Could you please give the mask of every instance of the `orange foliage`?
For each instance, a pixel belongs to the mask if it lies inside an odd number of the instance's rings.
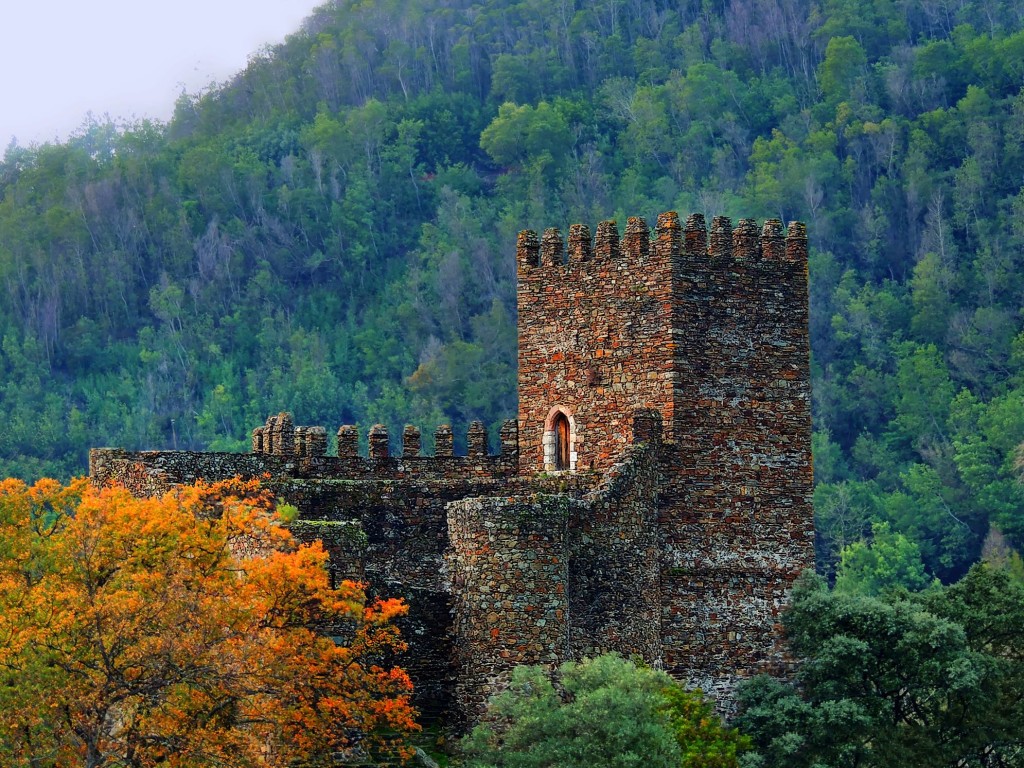
[[[156,499],[137,499],[121,488],[96,489],[80,479],[65,487],[46,479],[30,487],[11,479],[0,483],[0,764],[15,766],[238,766],[333,765],[340,759],[408,758],[405,737],[417,728],[409,699],[411,684],[403,669],[383,666],[387,653],[404,648],[392,620],[407,610],[399,600],[368,603],[361,585],[346,580],[332,589],[321,545],[298,545],[275,515],[273,498],[254,483],[236,481],[182,488]]]

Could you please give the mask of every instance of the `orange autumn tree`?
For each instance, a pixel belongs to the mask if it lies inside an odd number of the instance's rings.
[[[392,619],[406,611],[399,600],[368,601],[360,585],[347,581],[331,588],[321,545],[298,545],[276,515],[273,497],[253,483],[238,481],[182,488],[155,499],[137,499],[121,488],[96,489],[81,479],[65,487],[46,479],[30,487],[16,480],[0,481],[0,764],[7,766],[101,767],[314,766],[408,758],[407,735],[417,729],[410,701],[411,683],[404,671],[381,660],[403,647]]]

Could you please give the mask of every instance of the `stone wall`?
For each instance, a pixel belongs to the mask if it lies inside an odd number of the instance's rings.
[[[752,220],[741,220],[735,228],[724,216],[714,219],[709,236],[701,216],[691,216],[674,251],[673,332],[677,381],[673,421],[667,428],[659,515],[665,546],[662,556],[662,623],[664,659],[669,671],[710,691],[730,691],[737,678],[773,667],[781,654],[778,616],[794,577],[813,564],[813,517],[811,507],[810,399],[806,232],[796,223],[785,234],[779,221],[766,221],[760,231]]]
[[[508,497],[471,498],[448,505],[449,546],[445,554],[445,572],[453,604],[453,641],[457,671],[455,691],[462,718],[471,721],[482,713],[487,697],[505,685],[514,666],[521,664],[556,664],[613,650],[660,666],[658,533],[655,503],[659,476],[657,427],[661,416],[644,411],[638,419],[647,421],[648,441],[630,446],[607,472],[595,477],[596,485],[583,495],[536,493]]]
[[[486,454],[486,433],[479,421],[471,425],[469,439],[472,450],[465,456],[452,456],[450,427],[438,428],[449,439],[446,453],[421,457],[417,439],[415,452],[392,457],[387,450],[388,435],[384,427],[375,424],[370,454],[364,457],[357,455],[358,433],[354,425],[339,428],[339,456],[308,452],[309,442],[294,440],[295,427],[286,432],[291,449],[286,453],[277,451],[282,442],[265,442],[264,427],[254,430],[253,447],[259,450],[247,454],[179,451],[153,451],[129,452],[112,448],[95,448],[90,451],[89,475],[97,482],[117,481],[142,496],[161,493],[177,484],[221,480],[230,478],[291,477],[314,481],[342,478],[353,480],[389,480],[400,481],[422,479],[508,478],[518,473],[518,447],[515,434],[515,422],[510,419],[501,430],[501,452],[495,456]],[[324,428],[299,427],[299,431]]]
[[[655,411],[639,411],[633,418],[633,432],[645,435],[646,439],[627,448],[603,476],[595,488],[584,496],[585,510],[572,520],[570,535],[570,576],[571,656],[578,659],[614,650],[627,657],[636,656],[657,667],[661,664],[659,556],[661,543],[657,523],[657,500],[660,481],[660,415]]]
[[[454,617],[452,640],[457,670],[455,693],[463,714],[471,719],[483,712],[487,697],[504,686],[512,667],[521,664],[557,664],[569,658],[568,627],[568,572],[567,539],[569,520],[578,502],[563,495],[536,495],[524,497],[472,498],[449,505],[448,526],[450,545],[445,557]]]
[[[631,440],[630,419],[635,408],[656,408],[668,422],[672,415],[673,391],[670,263],[660,230],[653,244],[645,220],[633,216],[620,243],[615,222],[600,223],[592,246],[588,227],[573,225],[570,229],[567,255],[558,229],[546,230],[541,241],[532,231],[521,232],[517,243],[519,364],[519,413],[518,417],[521,472],[552,471],[555,467],[545,453],[545,435],[552,441],[551,418],[558,408],[570,419],[573,469],[607,469]]]

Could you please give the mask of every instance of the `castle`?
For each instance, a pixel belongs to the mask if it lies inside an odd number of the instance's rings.
[[[301,510],[292,528],[299,539],[322,539],[330,554],[332,578],[358,577],[382,595],[404,597],[412,609],[402,629],[411,649],[402,662],[417,683],[417,705],[429,716],[472,719],[516,663],[555,663],[612,650],[645,658],[685,682],[726,698],[739,678],[783,667],[778,617],[795,576],[813,564],[812,488],[806,231],[800,223],[738,221],[716,216],[708,233],[702,215],[691,215],[683,227],[672,212],[660,215],[653,233],[642,218],[630,218],[621,240],[614,222],[570,227],[567,246],[556,228],[518,236],[519,413],[500,430],[500,454],[487,455],[487,433],[479,422],[469,426],[467,456],[453,456],[451,428],[437,429],[434,456],[420,456],[420,431],[406,426],[400,456],[389,455],[389,434],[378,424],[368,434],[368,457],[359,457],[357,428],[343,425],[337,432],[337,456],[328,456],[325,428],[296,426],[282,413],[254,431],[251,454],[92,450],[89,472],[96,482],[119,481],[138,494],[155,494],[181,482],[267,476],[272,491]]]

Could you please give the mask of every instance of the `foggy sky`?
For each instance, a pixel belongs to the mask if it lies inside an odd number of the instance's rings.
[[[56,139],[63,140],[83,124],[90,110],[98,119],[168,118],[183,88],[192,93],[214,81],[221,82],[245,66],[250,55],[265,44],[282,42],[322,0],[69,0],[0,0],[0,158],[13,136],[22,145]]]

